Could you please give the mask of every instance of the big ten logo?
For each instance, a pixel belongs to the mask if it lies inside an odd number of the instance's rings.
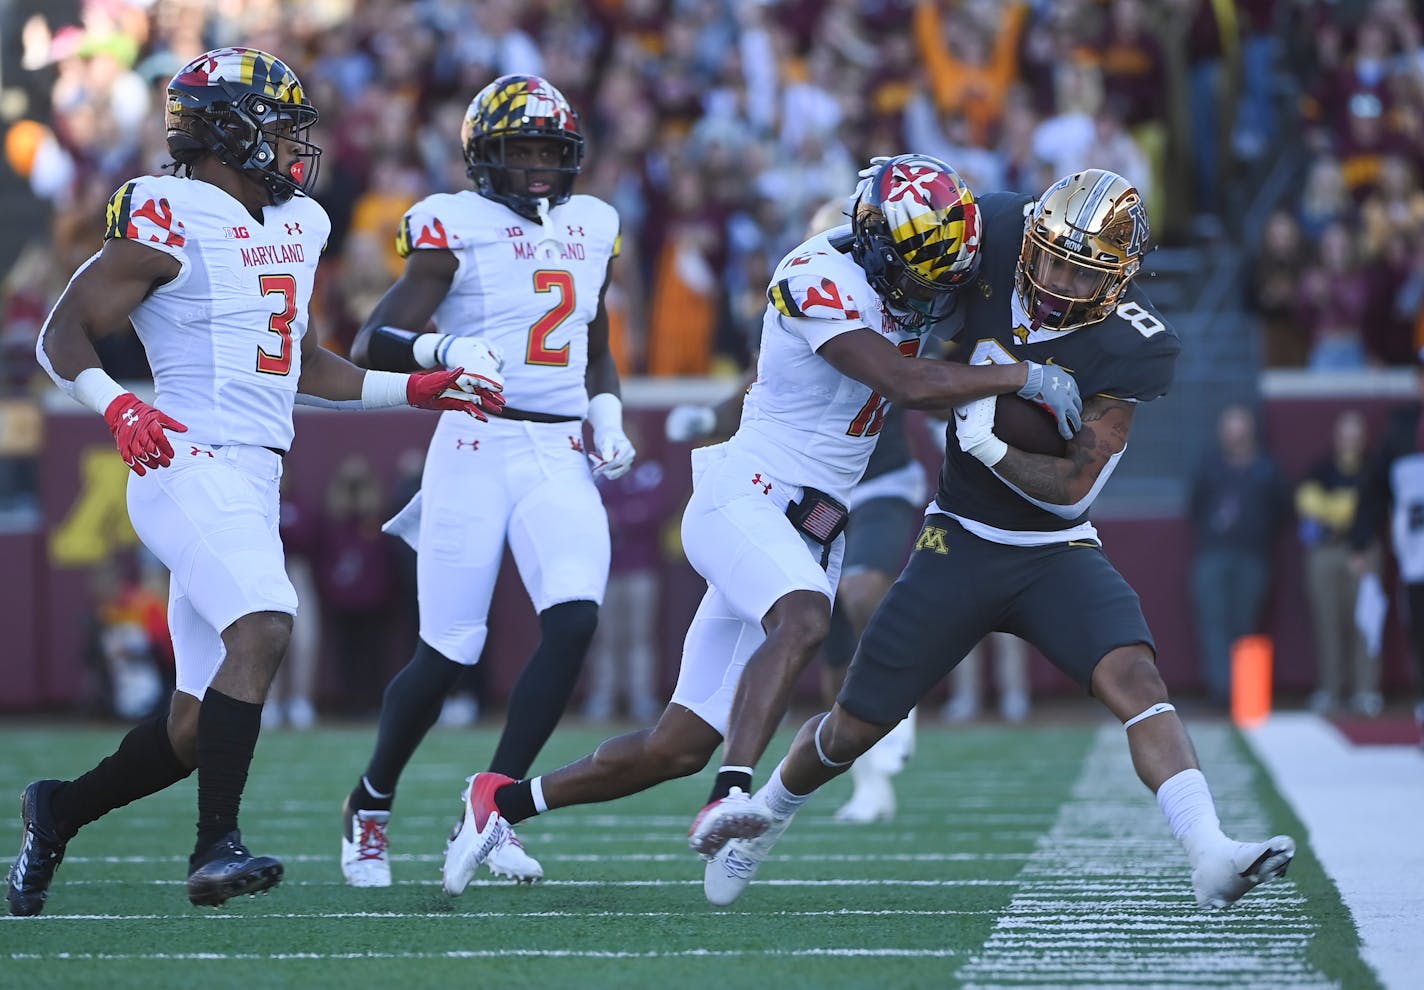
[[[80,481],[78,494],[50,533],[48,547],[51,563],[61,566],[85,566],[106,559],[116,551],[137,544],[137,536],[129,520],[126,503],[126,487],[129,470],[110,445],[88,447],[80,453]]]
[[[242,226],[237,227],[223,227],[224,238],[231,239],[250,239],[250,233],[249,228]]]

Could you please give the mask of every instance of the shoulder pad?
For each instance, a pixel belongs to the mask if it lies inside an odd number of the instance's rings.
[[[407,211],[401,221],[396,240],[396,249],[399,256],[403,259],[416,250],[455,250],[462,246],[461,238],[454,225],[457,202],[454,197],[447,194],[437,194],[421,200]]]
[[[186,231],[181,217],[176,215],[169,198],[164,193],[163,184],[164,176],[134,179],[121,186],[108,200],[104,240],[115,238],[129,239],[170,248],[182,248],[186,242]]]
[[[768,290],[768,301],[785,317],[863,321],[863,310],[849,290],[840,286],[831,278],[809,272],[793,274],[772,283]]]

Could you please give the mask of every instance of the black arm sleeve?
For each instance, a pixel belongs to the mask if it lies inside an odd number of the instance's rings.
[[[381,326],[372,332],[368,342],[367,356],[370,369],[399,372],[414,372],[424,370],[416,361],[413,354],[413,343],[422,334],[389,326]]]

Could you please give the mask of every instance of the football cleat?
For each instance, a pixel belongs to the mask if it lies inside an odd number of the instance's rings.
[[[341,865],[346,884],[355,887],[389,887],[392,882],[390,868],[388,830],[390,812],[369,810],[351,811],[349,796],[342,808],[343,832],[341,846]]]
[[[49,796],[60,780],[39,780],[28,785],[23,792],[21,807],[24,830],[21,850],[9,871],[7,879],[7,899],[11,915],[32,916],[40,914],[43,909],[54,874],[64,857],[68,839],[63,834],[50,813]]]
[[[1287,835],[1278,835],[1263,843],[1227,843],[1212,853],[1205,854],[1193,871],[1192,879],[1197,902],[1201,908],[1221,910],[1228,908],[1252,888],[1285,875],[1295,852],[1295,841]]]
[[[197,906],[220,906],[233,897],[266,891],[280,883],[283,875],[283,864],[273,857],[252,855],[242,843],[240,833],[235,829],[201,853],[191,856],[187,888],[190,902]]]
[[[705,806],[695,819],[689,831],[689,846],[695,852],[707,858],[714,856],[729,840],[754,838],[765,832],[772,822],[770,811],[764,805],[752,801],[751,797],[739,788],[733,787],[727,796]]]
[[[736,901],[752,880],[760,866],[792,821],[792,817],[771,819],[764,833],[754,838],[729,840],[707,863],[704,872],[704,894],[710,903],[717,906],[727,906]]]
[[[528,853],[512,828],[507,828],[504,840],[496,844],[484,861],[493,876],[511,879],[518,883],[533,883],[543,878],[544,874],[541,864]]]
[[[835,813],[834,818],[836,822],[863,824],[878,822],[888,822],[894,819],[897,809],[896,798],[890,775],[868,765],[869,761],[863,758],[852,765],[851,773],[854,783],[854,788],[851,798]]]
[[[497,847],[507,842],[513,831],[499,813],[494,797],[496,789],[514,781],[506,775],[483,771],[467,779],[467,786],[462,794],[463,816],[454,828],[448,841],[443,869],[443,888],[448,895],[457,896],[463,893],[480,867]]]

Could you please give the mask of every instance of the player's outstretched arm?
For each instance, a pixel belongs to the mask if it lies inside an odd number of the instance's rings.
[[[123,388],[103,371],[92,343],[95,339],[127,327],[130,315],[153,289],[179,276],[181,263],[171,255],[135,242],[115,237],[72,279],[42,329],[35,348],[39,363],[64,392],[106,418],[124,462],[139,475],[170,464],[174,452],[166,432],[185,432],[187,428]]]
[[[1062,458],[1030,453],[1005,445],[1001,456],[990,465],[996,473],[1032,497],[1054,505],[1075,505],[1092,493],[1102,473],[1113,457],[1125,449],[1136,407],[1135,403],[1103,396],[1093,396],[1084,404],[1082,426],[1068,443]],[[967,450],[973,441],[971,433],[960,427],[959,434],[961,448]],[[992,428],[992,406],[987,414]]]

